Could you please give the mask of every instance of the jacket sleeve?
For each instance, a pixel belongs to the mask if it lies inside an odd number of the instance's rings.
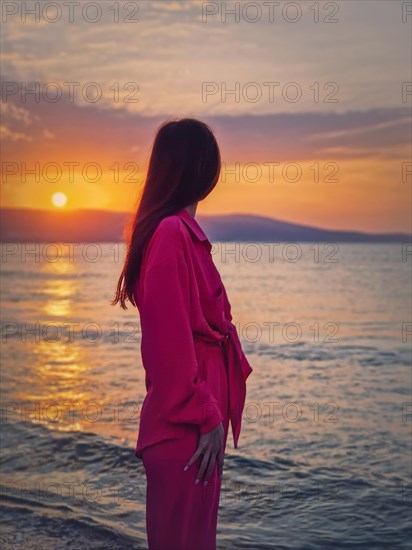
[[[197,360],[190,320],[190,286],[189,273],[180,241],[169,237],[163,243],[164,253],[159,262],[159,254],[154,251],[152,257],[157,259],[149,265],[144,277],[143,301],[140,318],[141,324],[141,349],[143,365],[150,378],[150,390],[159,416],[168,423],[185,423],[197,425],[202,434],[212,430],[223,420],[217,401],[211,393],[207,382],[197,379]]]

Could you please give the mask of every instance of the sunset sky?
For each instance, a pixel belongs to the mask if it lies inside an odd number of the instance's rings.
[[[374,0],[327,2],[206,2],[186,1],[100,2],[100,13],[90,6],[84,13],[64,7],[59,15],[52,7],[36,16],[22,13],[22,2],[3,2],[2,45],[2,206],[44,209],[95,209],[133,211],[144,176],[156,127],[167,118],[189,116],[202,119],[213,128],[221,149],[223,168],[217,188],[198,206],[198,214],[248,213],[327,228],[364,230],[374,232],[411,231],[411,107],[412,103],[411,46],[412,7],[406,2]],[[37,86],[38,96],[22,93]],[[25,2],[32,11],[37,2]]]

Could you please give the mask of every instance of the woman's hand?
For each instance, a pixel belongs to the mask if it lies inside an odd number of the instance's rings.
[[[223,473],[224,451],[224,430],[222,422],[211,431],[201,435],[199,441],[197,449],[188,462],[184,469],[186,471],[197,459],[201,454],[203,457],[195,483],[196,484],[203,480],[205,485],[211,476],[217,459],[218,473],[220,479]]]

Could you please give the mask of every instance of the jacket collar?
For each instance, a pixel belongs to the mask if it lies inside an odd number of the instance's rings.
[[[182,220],[185,224],[197,238],[199,241],[204,242],[208,249],[210,250],[212,246],[208,238],[196,220],[186,209],[187,208],[182,208],[176,213]]]

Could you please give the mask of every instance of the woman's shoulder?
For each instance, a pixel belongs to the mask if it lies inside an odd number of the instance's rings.
[[[180,242],[185,240],[185,228],[183,223],[180,217],[176,214],[172,214],[165,217],[159,222],[153,234],[153,238],[157,240],[168,244],[172,246],[176,245]]]
[[[185,228],[183,223],[179,216],[173,214],[165,217],[159,222],[151,238],[148,253],[149,266],[153,266],[168,260],[174,260],[183,254],[187,244],[187,237],[185,234]]]
[[[162,233],[170,231],[176,232],[180,231],[181,224],[181,220],[179,216],[175,214],[171,214],[164,217],[158,224],[155,231]]]

